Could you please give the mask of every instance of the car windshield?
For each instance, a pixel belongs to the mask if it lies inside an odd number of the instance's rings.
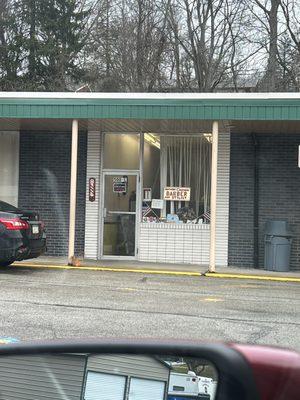
[[[0,5],[0,235],[1,310],[0,343],[32,340],[82,338],[140,338],[235,342],[272,345],[300,350],[300,32],[300,2],[285,0],[58,0],[1,0]],[[183,386],[179,380],[174,386],[179,393]],[[204,377],[214,379],[210,372]]]
[[[17,212],[18,210],[18,208],[13,206],[13,205],[10,204],[3,201],[0,201],[0,211],[5,212]]]

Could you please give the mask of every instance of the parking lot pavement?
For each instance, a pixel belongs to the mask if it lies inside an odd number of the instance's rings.
[[[98,271],[41,269],[12,267],[0,271],[1,288],[0,299],[1,308],[0,321],[0,336],[17,338],[21,340],[34,339],[101,337],[138,337],[222,340],[272,344],[300,349],[300,285],[295,283],[242,280],[213,279],[181,276],[103,272]]]

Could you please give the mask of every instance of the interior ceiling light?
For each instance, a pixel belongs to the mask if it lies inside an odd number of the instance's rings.
[[[209,143],[212,143],[212,133],[203,133],[203,135]]]
[[[160,141],[159,136],[157,136],[151,133],[145,133],[144,136],[144,140],[148,143],[160,149]]]

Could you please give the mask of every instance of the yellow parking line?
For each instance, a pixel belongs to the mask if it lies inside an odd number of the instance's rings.
[[[221,302],[225,300],[221,298],[216,298],[211,297],[207,298],[201,299],[201,301],[212,302]]]
[[[67,270],[81,270],[117,272],[138,273],[148,274],[165,275],[185,276],[200,277],[202,276],[210,278],[237,279],[242,279],[255,280],[266,281],[289,282],[300,283],[300,278],[294,277],[281,276],[255,275],[242,274],[220,273],[211,273],[207,272],[204,274],[200,272],[185,271],[163,270],[141,269],[126,268],[122,268],[87,266],[78,266],[58,265],[52,264],[48,265],[42,264],[19,263],[15,263],[11,266],[15,267],[44,268]]]

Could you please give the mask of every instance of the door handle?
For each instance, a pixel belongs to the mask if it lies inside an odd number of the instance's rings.
[[[107,216],[107,210],[105,207],[104,210],[103,215],[105,219]]]

